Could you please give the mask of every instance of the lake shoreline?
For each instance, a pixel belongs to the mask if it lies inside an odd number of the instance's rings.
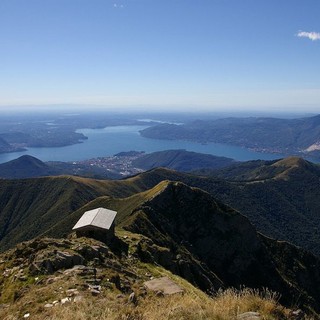
[[[123,125],[121,126],[110,126],[98,129],[77,129],[76,132],[84,134],[88,139],[84,140],[79,143],[62,147],[32,148],[28,148],[26,151],[0,154],[0,163],[6,162],[27,154],[35,157],[43,161],[57,161],[68,162],[84,160],[101,157],[112,156],[120,152],[137,151],[143,151],[147,153],[168,150],[182,149],[195,152],[231,158],[237,161],[262,160],[274,160],[289,156],[284,154],[263,152],[256,152],[243,147],[209,142],[205,144],[190,141],[154,139],[143,137],[139,132],[150,125]]]

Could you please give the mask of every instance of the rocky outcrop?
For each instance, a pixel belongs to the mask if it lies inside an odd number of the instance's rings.
[[[113,255],[109,248],[100,242],[94,242],[90,245],[87,241],[77,242],[76,243],[71,240],[62,240],[45,238],[43,239],[36,239],[32,241],[20,243],[13,251],[13,256],[18,257],[16,261],[23,263],[29,266],[29,268],[32,274],[51,274],[59,270],[69,269],[79,265],[86,265],[92,263],[98,264],[104,261],[104,259],[110,257],[111,259]]]
[[[76,265],[82,265],[84,262],[84,258],[80,255],[76,253],[72,253],[60,251],[49,252],[50,251],[43,254],[37,255],[36,259],[33,261],[32,268],[35,273],[41,273],[50,274],[58,270],[71,268]]]

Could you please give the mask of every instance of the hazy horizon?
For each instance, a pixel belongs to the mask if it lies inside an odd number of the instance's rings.
[[[40,113],[44,115],[47,114],[66,114],[70,113],[72,115],[89,113],[90,114],[101,113],[113,115],[119,114],[120,115],[135,116],[142,115],[158,116],[175,115],[184,115],[200,119],[203,116],[209,115],[219,117],[244,117],[249,116],[266,117],[271,116],[277,118],[310,117],[320,114],[320,111],[315,110],[313,111],[292,109],[288,110],[279,108],[277,109],[239,109],[235,108],[231,109],[220,108],[210,109],[202,109],[197,106],[191,108],[186,106],[186,109],[158,107],[151,108],[147,106],[124,106],[118,107],[93,105],[65,104],[53,105],[22,105],[0,106],[1,115],[19,114]]]

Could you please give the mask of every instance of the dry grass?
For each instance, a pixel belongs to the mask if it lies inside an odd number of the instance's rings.
[[[92,279],[92,274],[85,274],[81,275],[71,270],[59,271],[52,275],[33,276],[26,268],[23,273],[28,277],[22,281],[15,279],[15,273],[19,270],[21,262],[15,260],[14,254],[9,260],[10,255],[4,257],[3,262],[0,266],[0,275],[5,273],[7,269],[19,268],[8,276],[0,277],[0,320],[22,320],[27,312],[31,316],[25,319],[40,320],[167,320],[181,320],[185,319],[196,320],[212,319],[221,320],[236,319],[237,315],[249,311],[259,312],[263,320],[281,319],[288,319],[289,311],[279,304],[277,295],[267,290],[260,291],[244,288],[239,291],[232,289],[220,291],[211,298],[184,279],[157,265],[144,263],[133,258],[121,260],[115,256],[109,258],[103,268],[97,268],[101,286],[101,293],[97,296],[93,296],[88,285]],[[167,276],[184,289],[184,293],[171,296],[160,297],[143,289],[143,282],[152,278],[157,278]],[[44,306],[67,297],[69,289],[77,289],[77,296],[83,299],[77,302],[72,301],[63,305],[59,302],[50,308]],[[129,247],[129,252],[134,247],[141,236],[124,232],[121,237],[126,237]],[[129,294],[133,290],[137,297],[137,304],[128,302]],[[121,280],[122,287],[120,289],[111,279],[117,274]],[[76,243],[83,244],[79,238]],[[94,242],[85,242],[94,246]]]
[[[95,319],[104,320],[159,320],[165,319],[176,320],[187,319],[194,320],[215,319],[220,320],[235,319],[238,314],[249,311],[255,311],[260,313],[263,319],[287,319],[288,311],[278,304],[276,295],[269,291],[260,292],[249,289],[244,289],[240,291],[230,289],[228,290],[219,292],[214,298],[210,298],[201,294],[199,296],[194,292],[188,292],[183,295],[178,295],[163,297],[158,297],[150,293],[145,297],[139,297],[137,306],[127,302],[128,296],[117,297],[116,294],[110,291],[101,298],[87,297],[80,302],[63,305],[57,305],[50,309],[40,308],[36,314],[31,314],[29,319],[42,320],[91,320]],[[22,319],[23,314],[3,314],[1,319],[8,320]]]
[[[221,319],[230,319],[234,317],[238,314],[246,312],[251,311],[259,312],[263,319],[278,319],[286,316],[288,311],[278,303],[279,295],[267,289],[260,291],[247,288],[243,288],[242,290],[228,289],[228,290],[219,292],[213,301],[214,308],[215,312],[219,315],[227,314],[227,318],[223,317]],[[220,316],[218,317],[220,320]]]

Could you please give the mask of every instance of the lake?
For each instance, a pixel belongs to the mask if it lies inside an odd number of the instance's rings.
[[[6,162],[27,154],[35,157],[43,161],[73,161],[82,160],[99,157],[110,156],[123,151],[144,151],[148,153],[158,151],[173,149],[183,149],[196,152],[228,157],[241,161],[261,159],[270,160],[281,158],[284,155],[255,152],[236,146],[214,143],[203,144],[194,142],[176,140],[172,141],[164,140],[151,139],[140,136],[139,131],[148,126],[116,126],[112,127],[107,127],[103,129],[81,129],[76,131],[82,133],[89,138],[82,143],[65,147],[45,148],[30,148],[26,151],[12,153],[0,154],[0,163]]]

